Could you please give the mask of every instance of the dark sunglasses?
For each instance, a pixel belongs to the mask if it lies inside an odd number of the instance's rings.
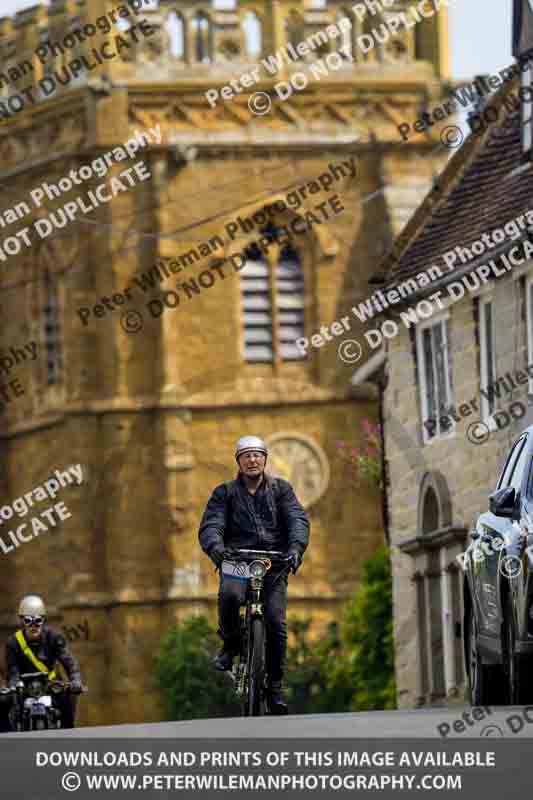
[[[22,619],[25,625],[29,625],[34,624],[39,626],[43,624],[45,620],[45,618],[41,616],[37,616],[33,617],[33,616],[26,615],[22,617]]]

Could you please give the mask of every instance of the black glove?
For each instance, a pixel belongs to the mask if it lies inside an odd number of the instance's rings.
[[[225,550],[224,546],[220,544],[215,544],[210,550],[208,554],[209,557],[218,569],[220,567],[224,558],[224,554]]]
[[[75,679],[70,682],[70,689],[72,693],[77,694],[81,694],[82,692],[82,684],[80,680],[76,679]]]
[[[293,574],[295,574],[299,568],[302,562],[302,556],[299,551],[295,549],[291,549],[288,553],[288,563]]]

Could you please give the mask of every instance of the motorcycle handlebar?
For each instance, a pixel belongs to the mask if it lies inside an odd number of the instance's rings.
[[[87,694],[89,690],[86,686],[82,685],[79,689],[73,689],[71,683],[58,680],[50,680],[49,683],[52,689],[60,689],[68,691],[74,694]],[[16,694],[19,691],[18,686],[11,687],[0,687],[0,695]]]
[[[231,549],[225,549],[223,555],[224,559],[233,560],[238,560],[251,561],[263,558],[268,558],[274,562],[288,562],[289,558],[286,554],[279,551],[262,551]]]
[[[280,565],[289,565],[290,560],[289,556],[279,551],[264,551],[242,550],[237,550],[225,549],[222,555],[222,559],[215,569],[216,573],[222,570],[222,560],[250,563],[256,560],[268,558],[273,564]]]
[[[54,680],[50,681],[52,688],[59,688],[64,690],[69,691],[73,694],[84,694],[88,693],[88,687],[82,685],[78,688],[74,689],[71,683],[67,681],[64,682],[59,680]]]

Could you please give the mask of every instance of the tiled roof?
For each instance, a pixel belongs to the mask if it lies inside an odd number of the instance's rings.
[[[433,265],[443,266],[442,254],[458,246],[467,247],[482,236],[533,207],[533,169],[529,168],[511,177],[512,172],[523,166],[521,147],[520,110],[509,111],[504,104],[505,99],[510,107],[518,102],[519,78],[515,78],[492,98],[486,107],[498,109],[498,120],[489,124],[485,131],[472,135],[449,162],[439,179],[439,185],[428,195],[380,266],[379,274],[386,276],[385,286],[415,275]],[[470,263],[470,268],[487,260],[489,251]],[[450,280],[455,279],[451,271]]]

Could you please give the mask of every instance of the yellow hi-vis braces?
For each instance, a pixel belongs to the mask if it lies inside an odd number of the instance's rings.
[[[32,663],[36,667],[38,671],[47,673],[50,680],[54,680],[57,676],[55,671],[49,671],[45,664],[36,657],[25,640],[22,630],[18,630],[15,637],[21,648],[24,654]]]

